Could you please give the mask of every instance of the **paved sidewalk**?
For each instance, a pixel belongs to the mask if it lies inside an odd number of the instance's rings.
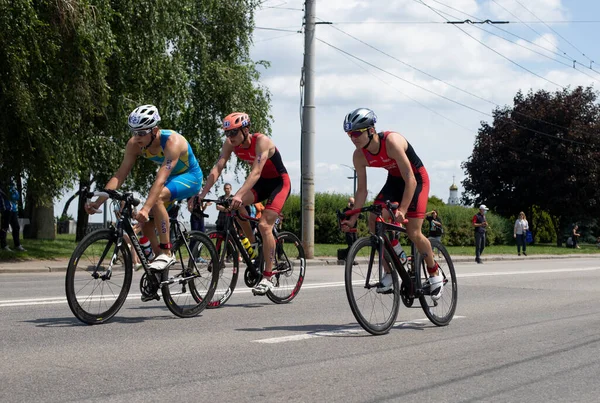
[[[34,260],[15,262],[0,262],[0,274],[35,273],[65,272],[68,265],[69,259],[57,259],[55,260]],[[524,261],[534,259],[552,259],[575,258],[593,258],[599,256],[592,254],[577,254],[555,255],[537,255],[533,254],[528,256],[506,255],[482,255],[483,262],[490,261]],[[307,266],[339,265],[341,270],[343,262],[339,262],[336,257],[321,257],[307,260]],[[454,263],[471,263],[475,264],[474,256],[458,255],[460,256],[453,256]]]

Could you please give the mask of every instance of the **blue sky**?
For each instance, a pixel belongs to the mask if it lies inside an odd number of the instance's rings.
[[[431,194],[446,200],[453,175],[458,186],[464,177],[460,164],[470,156],[480,121],[491,121],[489,115],[496,105],[510,105],[517,90],[527,91],[543,89],[553,91],[570,86],[600,86],[600,53],[595,40],[600,32],[600,22],[587,23],[574,21],[600,21],[600,2],[589,0],[438,0],[317,0],[317,17],[335,24],[317,26],[317,38],[354,56],[345,55],[321,41],[316,44],[316,96],[315,189],[321,192],[352,193],[351,171],[353,146],[342,130],[343,116],[351,110],[363,106],[373,109],[378,115],[377,129],[398,131],[406,137],[423,161],[431,179]],[[292,32],[301,28],[303,0],[268,0],[256,14],[256,27],[285,30],[256,29],[251,57],[271,61],[271,68],[262,71],[261,83],[272,93],[273,138],[291,175],[293,193],[300,191],[300,154],[299,81],[303,58],[303,34]],[[474,19],[470,16],[493,20],[509,20],[509,25],[458,25],[463,31],[444,21]],[[380,169],[368,169],[368,188],[373,198],[385,181],[386,173]],[[224,178],[233,183],[234,192],[239,187],[232,174],[225,173]],[[55,208],[58,216],[63,201],[58,201]],[[209,223],[217,218],[211,209]],[[596,71],[589,69],[590,59],[598,62],[591,67]],[[499,35],[517,44],[502,40]]]

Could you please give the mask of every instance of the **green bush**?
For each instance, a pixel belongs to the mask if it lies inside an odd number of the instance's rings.
[[[442,242],[447,245],[458,246],[474,246],[474,228],[472,225],[473,216],[479,211],[477,209],[460,206],[453,206],[446,205],[432,207],[428,205],[428,211],[435,207],[443,223],[444,230],[444,234],[442,238]],[[513,224],[510,220],[506,219],[488,211],[486,215],[488,226],[486,233],[486,245],[505,245],[512,242]],[[427,222],[425,219],[423,233],[428,234]]]

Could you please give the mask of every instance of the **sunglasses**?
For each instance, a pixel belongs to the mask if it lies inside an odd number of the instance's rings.
[[[152,128],[148,129],[140,130],[136,130],[132,131],[132,134],[137,137],[142,137],[147,135],[151,133],[152,132]]]
[[[240,129],[234,129],[230,130],[226,130],[224,133],[226,137],[230,138],[234,137],[238,135]]]
[[[355,138],[360,136],[365,132],[369,130],[369,128],[364,128],[362,129],[350,131],[347,132],[348,136]]]

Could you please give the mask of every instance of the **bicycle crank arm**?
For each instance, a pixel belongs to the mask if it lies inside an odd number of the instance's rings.
[[[187,282],[198,277],[200,277],[200,275],[193,275],[195,276],[190,276],[176,279],[174,278],[169,279],[160,283],[160,286],[173,284],[177,283],[178,284],[188,283]]]

